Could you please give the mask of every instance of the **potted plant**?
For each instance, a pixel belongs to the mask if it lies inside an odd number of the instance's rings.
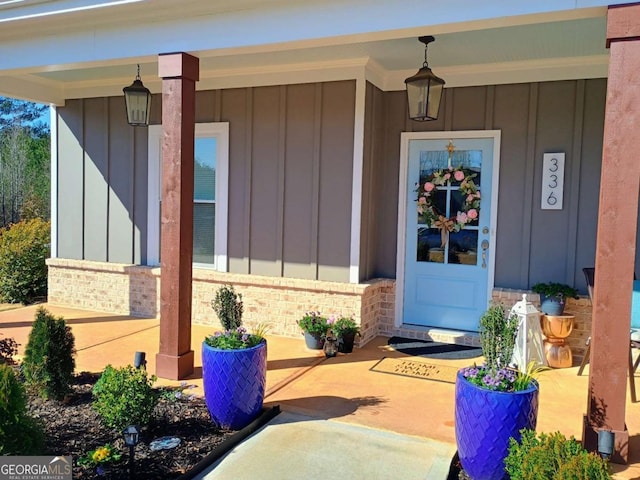
[[[537,283],[532,286],[532,290],[540,295],[541,305],[541,310],[548,315],[558,316],[563,314],[565,306],[566,298],[578,298],[578,293],[576,289],[565,284],[551,282],[547,283]]]
[[[356,335],[360,335],[360,327],[356,323],[352,317],[341,317],[331,322],[331,317],[328,322],[331,323],[331,327],[338,340],[338,351],[341,353],[352,353]]]
[[[307,348],[319,350],[318,349],[323,349],[324,339],[329,328],[329,323],[326,317],[321,316],[320,312],[315,311],[305,312],[303,317],[298,322],[298,324],[303,331]]]
[[[504,460],[507,455],[510,437],[519,440],[522,428],[535,429],[538,409],[538,385],[534,378],[538,370],[532,362],[522,373],[509,367],[513,352],[519,322],[517,315],[510,315],[502,304],[494,304],[480,318],[480,337],[485,363],[479,366],[466,367],[458,371],[455,390],[455,431],[459,457],[463,470],[474,480],[497,480],[505,478]]]
[[[526,429],[521,432],[521,438],[519,442],[514,439],[510,439],[509,454],[505,460],[506,470],[512,480],[584,479],[595,480],[607,480],[611,478],[606,461],[593,453],[589,453],[585,448],[572,437],[568,439],[558,432],[549,435],[542,433],[537,436],[535,431]]]
[[[266,381],[267,359],[267,344],[264,334],[264,328],[260,327],[253,333],[248,333],[242,325],[243,302],[241,294],[236,293],[233,286],[221,286],[212,302],[212,306],[225,330],[206,337],[202,345],[202,366],[203,384],[206,404],[213,421],[220,427],[238,430],[249,424],[258,414],[262,408]]]

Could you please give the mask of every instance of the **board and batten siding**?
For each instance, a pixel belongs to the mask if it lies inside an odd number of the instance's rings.
[[[147,160],[147,131],[127,126],[123,97],[68,100],[66,106],[58,108],[58,237],[58,257],[120,263],[140,264],[146,260]]]
[[[575,285],[582,293],[586,291],[582,268],[594,265],[606,88],[606,79],[579,80],[446,89],[438,120],[430,122],[414,122],[408,119],[405,92],[384,92],[368,84],[365,123],[365,175],[363,179],[363,234],[361,244],[362,270],[366,272],[366,278],[383,277],[394,278],[396,273],[396,241],[400,135],[402,131],[501,130],[500,170],[495,287],[525,289],[538,282],[555,281]],[[542,155],[549,152],[566,152],[563,210],[541,210]]]
[[[349,282],[355,91],[355,80],[323,83],[247,88],[196,92],[196,122],[229,122],[229,184],[228,255],[230,272],[345,282]],[[146,264],[147,162],[147,129],[127,126],[122,97],[71,100],[58,110],[59,181],[58,198],[59,205],[58,256],[64,258],[139,264]],[[161,122],[161,95],[153,95],[151,124]]]

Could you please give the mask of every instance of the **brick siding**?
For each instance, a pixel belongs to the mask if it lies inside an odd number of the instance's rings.
[[[395,280],[379,279],[359,284],[355,284],[225,273],[207,269],[193,269],[192,319],[195,324],[209,324],[218,329],[219,323],[210,303],[218,287],[225,284],[232,284],[243,296],[245,325],[250,329],[261,323],[267,323],[272,334],[296,337],[302,335],[296,321],[307,311],[319,311],[324,315],[352,316],[361,327],[361,336],[355,345],[364,345],[378,335],[390,337],[395,335],[419,339],[479,345],[478,335],[455,334],[449,331],[428,328],[395,326]],[[112,313],[145,317],[158,317],[160,307],[160,268],[68,259],[48,259],[49,277],[48,300],[51,304]],[[567,340],[572,349],[575,366],[579,364],[584,355],[591,328],[591,304],[588,298],[568,299],[565,313],[575,316],[574,329]],[[494,289],[493,301],[503,303],[510,308],[527,293],[530,301],[539,309],[539,295],[520,290]]]

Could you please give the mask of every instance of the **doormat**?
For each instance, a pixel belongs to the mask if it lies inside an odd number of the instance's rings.
[[[456,375],[459,367],[440,365],[430,363],[413,359],[384,357],[372,367],[370,371],[422,379],[450,383],[455,383]]]
[[[388,342],[388,346],[395,350],[409,355],[418,356],[426,358],[451,359],[468,359],[478,357],[482,355],[482,348],[466,345],[452,344],[436,342],[424,341],[399,337],[391,337]]]

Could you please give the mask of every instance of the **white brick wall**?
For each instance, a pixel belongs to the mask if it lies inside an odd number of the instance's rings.
[[[447,335],[441,336],[432,330],[396,328],[394,324],[395,312],[395,280],[381,279],[361,284],[355,284],[225,273],[204,269],[193,269],[192,317],[193,323],[220,326],[210,304],[218,287],[224,284],[233,284],[238,292],[243,295],[245,325],[250,329],[263,322],[270,325],[270,333],[298,337],[301,333],[296,321],[308,310],[320,311],[324,315],[352,316],[361,327],[360,346],[366,343],[378,335],[389,336],[397,335],[439,341],[451,341]],[[159,315],[160,301],[160,268],[65,259],[48,259],[49,273],[48,301],[52,304],[127,315],[155,317]],[[567,340],[572,349],[575,365],[581,361],[585,351],[585,342],[591,331],[591,305],[588,298],[568,299],[566,313],[575,315],[574,330]],[[539,296],[530,292],[495,288],[492,299],[510,307],[522,298],[524,292],[539,309]],[[461,338],[461,343],[477,345],[477,340],[472,336]]]

